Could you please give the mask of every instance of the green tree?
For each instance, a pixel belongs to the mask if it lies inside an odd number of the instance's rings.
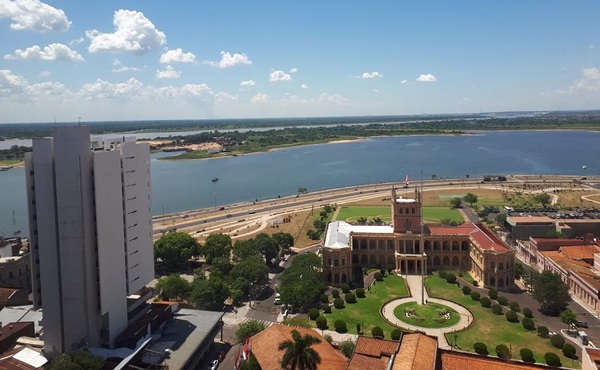
[[[308,253],[297,256],[293,261],[291,265],[281,274],[279,291],[281,295],[281,300],[286,303],[298,308],[307,308],[317,301],[323,289],[323,284],[321,274],[322,263],[320,257],[312,253]]]
[[[82,350],[78,350],[62,354],[53,359],[47,369],[52,370],[101,370],[104,366],[104,359],[89,352]]]
[[[254,242],[254,239],[250,239],[246,240],[236,240],[233,246],[232,252],[234,261],[242,261],[248,258],[253,257],[261,256],[261,252]]]
[[[461,208],[463,199],[459,197],[455,197],[450,200],[451,208],[455,209],[460,208]]]
[[[535,275],[533,279],[533,296],[541,305],[541,312],[548,314],[557,314],[568,305],[571,300],[568,287],[562,280],[560,275],[547,270]]]
[[[575,314],[572,310],[568,309],[566,309],[560,313],[560,317],[562,322],[567,325],[568,329],[569,328],[577,321],[577,318]]]
[[[275,243],[278,247],[281,253],[287,253],[294,244],[294,236],[288,233],[278,232],[279,233],[275,233],[271,236]]]
[[[238,343],[245,343],[247,339],[260,332],[265,330],[265,326],[262,322],[255,320],[249,320],[241,324],[240,324],[238,329],[235,333],[235,336]]]
[[[542,193],[535,195],[533,198],[534,201],[540,203],[544,208],[550,203],[551,199],[550,195],[549,195],[546,193]]]
[[[478,196],[475,194],[471,193],[467,193],[463,198],[463,200],[468,203],[469,203],[469,206],[473,207],[473,204],[477,203],[478,199]]]
[[[320,355],[312,348],[312,346],[321,342],[321,340],[316,337],[307,334],[303,336],[296,330],[291,330],[292,340],[287,340],[280,343],[277,349],[285,351],[280,365],[285,369],[296,370],[316,370],[321,361]]]
[[[190,296],[190,301],[195,304],[196,307],[200,309],[216,311],[221,311],[224,305],[224,301],[229,297],[229,288],[223,279],[212,277],[208,280],[197,278],[196,277],[192,283],[192,290]]]
[[[258,285],[268,284],[268,267],[265,265],[260,257],[250,257],[234,265],[229,274],[230,278],[234,280],[240,278],[244,278],[248,283],[252,283]]]
[[[228,276],[230,272],[233,267],[233,265],[228,257],[217,257],[212,260],[212,263],[210,269],[211,273],[218,270],[223,276]]]
[[[307,188],[303,187],[299,187],[297,192],[300,194],[304,194],[308,192]]]
[[[279,251],[279,248],[275,240],[269,235],[265,233],[259,233],[254,239],[254,243],[259,249],[263,255],[267,265],[271,265],[273,260],[277,255]]]
[[[176,274],[173,274],[168,276],[159,278],[156,284],[156,289],[159,293],[160,297],[164,300],[177,299],[185,299],[188,295],[190,291],[190,285],[188,281]]]
[[[168,271],[182,271],[186,269],[188,260],[192,257],[199,254],[200,246],[196,239],[184,232],[170,232],[159,238],[154,244],[154,255],[158,268]]]
[[[231,238],[227,235],[218,233],[220,234],[210,234],[207,238],[204,244],[201,249],[201,254],[205,257],[207,264],[212,264],[212,259],[219,257],[224,257],[229,258],[232,246],[231,242]]]
[[[365,225],[367,222],[368,221],[366,217],[365,217],[362,216],[357,219],[357,223],[361,225]]]

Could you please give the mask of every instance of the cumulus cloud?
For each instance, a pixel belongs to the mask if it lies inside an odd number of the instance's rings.
[[[38,76],[43,78],[47,78],[51,76],[51,72],[46,70],[42,71],[38,74]]]
[[[269,95],[262,93],[258,93],[251,98],[251,102],[254,103],[265,103],[269,102],[270,98]]]
[[[197,57],[191,52],[184,53],[181,47],[173,50],[169,50],[162,54],[160,58],[160,63],[193,63]]]
[[[79,37],[79,38],[71,40],[69,43],[70,46],[77,45],[83,43],[84,39],[85,41],[84,37]]]
[[[245,80],[247,81],[242,81],[240,84],[240,86],[246,87],[255,86],[256,84],[257,83],[253,80]]]
[[[72,95],[72,94],[63,83],[49,81],[47,82],[38,83],[26,86],[24,90],[29,96],[33,97],[48,96],[52,96],[66,98]]]
[[[289,72],[291,74],[297,73],[298,69],[297,71],[297,68],[291,68]]]
[[[287,81],[293,81],[292,76],[280,70],[279,70],[272,72],[269,76],[269,80],[270,82]]]
[[[416,80],[416,81],[421,82],[433,82],[437,81],[437,79],[434,75],[430,74],[421,74]]]
[[[11,94],[21,92],[28,84],[26,79],[19,75],[14,74],[11,70],[5,69],[0,70],[0,94]]]
[[[361,78],[364,79],[369,79],[380,78],[384,76],[380,73],[376,71],[372,72],[366,72],[361,75]]]
[[[165,69],[166,70],[156,70],[156,78],[161,79],[171,79],[180,78],[181,76],[181,72],[179,71],[174,70],[173,66],[167,65]]]
[[[113,68],[111,72],[115,73],[119,73],[135,71],[140,71],[141,69],[139,68],[126,66],[121,63],[118,59],[114,59],[112,64]]]
[[[301,83],[301,88],[304,89],[308,89],[308,85],[307,85],[303,83],[302,85]]]
[[[6,59],[19,59],[32,60],[57,61],[79,62],[83,62],[84,58],[80,54],[63,44],[57,43],[47,45],[42,49],[37,44],[24,50],[16,49],[14,54],[8,54],[3,57]]]
[[[574,84],[570,88],[571,91],[578,90],[600,91],[600,69],[596,67],[589,68],[583,69],[582,74],[582,78],[576,80]]]
[[[63,10],[57,9],[38,0],[0,0],[0,18],[10,18],[12,22],[9,27],[14,30],[27,30],[40,32],[55,31],[63,32],[68,30],[71,24]]]
[[[204,64],[208,64],[214,67],[217,67],[221,69],[232,67],[241,64],[246,64],[250,65],[252,62],[245,53],[240,54],[236,53],[232,54],[229,52],[221,51],[221,60],[217,62],[209,61],[205,61]]]
[[[348,102],[348,99],[343,96],[340,94],[333,94],[321,93],[318,98],[317,101],[321,103],[331,103],[337,105],[343,105]]]
[[[236,95],[231,95],[227,93],[223,92],[219,92],[214,95],[214,98],[215,102],[220,103],[236,103],[239,101],[239,97]]]
[[[143,54],[149,51],[154,50],[166,43],[166,38],[165,34],[157,29],[151,21],[140,12],[120,9],[115,12],[113,22],[115,29],[115,33],[103,33],[97,30],[90,30],[86,31],[86,35],[90,40],[88,51],[93,53],[102,51],[117,52],[122,51],[137,54]]]

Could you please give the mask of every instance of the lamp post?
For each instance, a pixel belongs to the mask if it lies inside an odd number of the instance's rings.
[[[456,334],[454,334],[454,347],[455,349],[458,348],[457,345],[457,341],[458,335]]]
[[[249,298],[249,306],[250,310],[252,308],[251,303],[252,305],[252,295],[251,297],[253,283],[251,282],[250,281],[249,288],[249,292],[248,296]]]

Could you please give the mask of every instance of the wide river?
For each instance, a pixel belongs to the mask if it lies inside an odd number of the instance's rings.
[[[420,178],[421,171],[426,180],[434,175],[438,177],[460,178],[499,174],[571,174],[577,176],[600,175],[600,132],[568,131],[490,131],[461,136],[418,136],[373,138],[356,142],[305,146],[248,155],[210,160],[192,160],[170,161],[156,159],[166,154],[153,155],[151,164],[153,213],[158,214],[264,199],[295,194],[300,186],[310,191],[372,183],[403,181],[407,174],[413,183]],[[24,168],[0,172],[0,233],[9,236],[16,230],[22,230],[23,236],[28,234]],[[217,176],[219,181],[211,182]]]

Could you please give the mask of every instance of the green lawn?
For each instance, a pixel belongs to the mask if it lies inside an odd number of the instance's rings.
[[[439,328],[452,326],[459,322],[460,316],[455,310],[449,307],[432,302],[422,305],[416,302],[408,302],[396,307],[393,314],[400,320],[409,324],[427,328]],[[450,313],[450,319],[444,320],[439,314],[440,309]],[[407,316],[405,310],[409,310],[415,313],[413,315]]]
[[[379,217],[385,222],[391,222],[391,207],[359,206],[351,206],[349,207],[342,207],[339,212],[336,219],[337,220],[345,221],[350,223],[354,223],[361,217],[365,217],[370,221],[375,217]],[[438,223],[443,219],[450,219],[451,221],[462,222],[464,221],[458,210],[447,207],[424,207],[423,211],[423,215],[425,223],[434,224]]]
[[[423,212],[423,216],[425,224],[434,224],[438,223],[443,219],[448,219],[455,222],[459,223],[465,221],[457,209],[451,209],[448,207],[424,207]]]
[[[539,337],[535,331],[526,331],[520,323],[511,323],[507,321],[504,315],[494,315],[490,308],[483,308],[478,301],[473,301],[469,295],[463,295],[461,289],[455,285],[451,285],[436,275],[427,278],[426,283],[430,296],[449,300],[462,305],[469,309],[474,314],[474,321],[469,328],[456,333],[458,346],[463,350],[472,351],[474,342],[482,342],[486,344],[491,355],[495,355],[495,347],[499,344],[504,344],[512,348],[513,358],[520,360],[519,352],[521,348],[528,348],[533,351],[536,362],[544,363],[544,353],[553,352],[560,356],[563,366],[579,367],[577,362],[563,356],[562,351],[555,348],[550,344],[550,340]],[[454,334],[447,334],[448,343],[454,343]]]
[[[387,323],[380,313],[381,308],[386,302],[396,298],[405,297],[409,296],[407,287],[404,279],[394,275],[387,275],[382,282],[378,282],[372,287],[370,292],[365,289],[366,298],[357,298],[357,303],[353,304],[346,304],[344,308],[340,309],[332,308],[332,314],[325,314],[328,323],[329,329],[334,330],[334,322],[341,319],[345,321],[347,325],[348,333],[357,334],[356,329],[356,324],[361,323],[362,331],[365,335],[371,336],[371,329],[376,326],[382,327],[386,339],[391,338],[391,331],[397,328]]]

